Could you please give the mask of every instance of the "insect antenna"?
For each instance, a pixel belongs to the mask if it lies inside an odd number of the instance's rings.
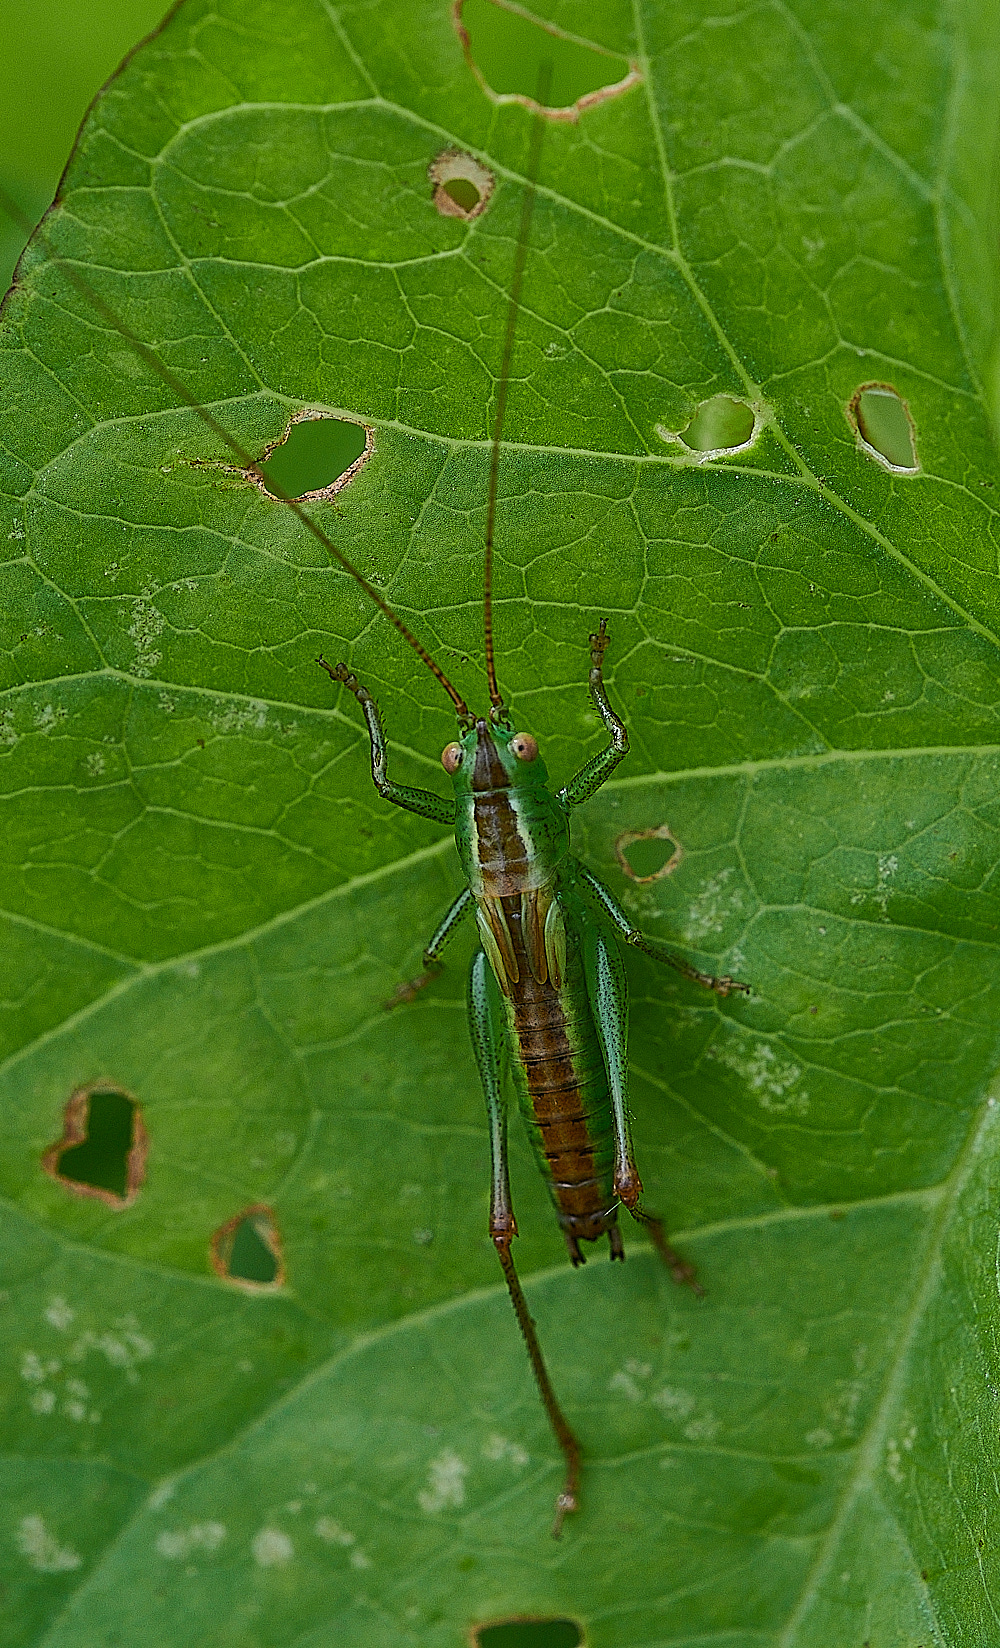
[[[509,389],[511,363],[529,242],[529,238],[545,124],[543,110],[547,105],[553,70],[552,61],[544,60],[539,68],[535,97],[536,109],[532,125],[525,189],[511,284],[492,439],[488,490],[484,566],[484,648],[489,694],[495,716],[502,719],[505,712],[495,668],[492,603],[493,550],[499,463],[503,428]]]
[[[256,460],[208,409],[202,405],[184,383],[160,358],[118,315],[86,278],[55,250],[45,230],[35,227],[14,200],[0,186],[0,207],[27,236],[34,234],[73,286],[161,380],[200,417],[207,427],[222,441],[244,469],[256,468]],[[346,571],[396,629],[438,681],[453,703],[460,719],[471,720],[469,708],[445,673],[378,591],[350,561],[309,514],[275,482],[268,479],[268,490],[285,504],[339,566]]]

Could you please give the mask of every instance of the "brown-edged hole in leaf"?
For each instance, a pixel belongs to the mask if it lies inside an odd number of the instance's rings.
[[[216,1230],[211,1237],[210,1254],[212,1266],[218,1275],[250,1292],[274,1291],[284,1283],[285,1273],[280,1234],[273,1211],[264,1204],[255,1204],[244,1209]]]
[[[76,1089],[65,1106],[62,1138],[47,1149],[41,1161],[45,1172],[73,1193],[98,1199],[118,1211],[133,1203],[144,1181],[149,1141],[137,1099],[113,1083],[100,1081]]]
[[[583,1648],[584,1638],[579,1623],[565,1617],[545,1618],[512,1618],[474,1627],[469,1639],[474,1648]]]
[[[917,473],[919,468],[916,454],[914,429],[907,405],[892,386],[884,383],[869,383],[859,387],[849,403],[848,416],[857,433],[860,449],[894,473],[911,475]]]
[[[745,403],[720,393],[701,403],[687,427],[679,433],[679,439],[690,449],[701,452],[735,450],[746,447],[754,435],[755,417],[753,409]]]
[[[449,148],[436,156],[428,168],[428,175],[433,187],[433,204],[441,215],[473,220],[484,212],[494,190],[494,175],[469,153]]]
[[[294,416],[282,436],[268,447],[253,477],[269,497],[280,498],[282,494],[299,502],[331,500],[349,484],[364,465],[374,448],[374,432],[361,422],[314,411],[304,411]]]
[[[628,90],[641,80],[637,64],[623,52],[616,52],[531,14],[530,8],[512,0],[453,0],[452,15],[468,64],[487,96],[498,104],[517,102],[536,110],[542,63],[550,65],[551,73],[544,111],[550,119],[576,121],[588,107]]]
[[[648,883],[664,878],[676,869],[684,856],[682,847],[666,823],[654,829],[624,832],[616,838],[615,849],[620,867],[628,878],[639,883]]]

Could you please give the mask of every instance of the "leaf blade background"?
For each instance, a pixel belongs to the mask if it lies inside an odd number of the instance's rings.
[[[454,1642],[471,1619],[534,1609],[581,1616],[594,1644],[714,1637],[725,1644],[948,1641],[990,1626],[991,1571],[972,1508],[989,1507],[990,1218],[994,1013],[995,573],[991,438],[982,392],[992,345],[991,273],[974,262],[993,202],[949,84],[987,86],[991,59],[961,17],[947,40],[923,18],[879,19],[883,48],[859,60],[844,12],[785,11],[727,17],[724,51],[699,13],[613,17],[624,50],[649,53],[646,85],[547,138],[500,495],[503,676],[560,774],[596,741],[580,682],[592,613],[607,610],[634,753],[627,778],[586,810],[578,846],[652,928],[752,977],[752,1003],[709,1004],[643,966],[632,967],[637,1128],[647,1186],[710,1280],[707,1307],[675,1296],[639,1248],[622,1279],[601,1265],[570,1275],[523,1149],[515,1148],[521,1253],[560,1384],[588,1442],[588,1508],[558,1551],[545,1541],[555,1474],[485,1239],[485,1138],[464,1035],[461,957],[390,1041],[380,1006],[416,961],[456,875],[447,845],[373,800],[356,716],[334,706],[310,658],[338,638],[384,702],[400,776],[424,783],[451,728],[430,687],[278,512],[221,473],[211,439],[85,310],[36,242],[6,333],[45,369],[14,384],[4,457],[9,519],[6,889],[25,1045],[8,1064],[7,1194],[27,1219],[10,1290],[20,1337],[9,1412],[18,1449],[29,1412],[38,1457],[8,1536],[12,1572],[38,1599],[9,1640],[262,1641],[324,1631],[350,1607],[352,1641]],[[104,291],[249,444],[271,438],[303,400],[362,415],[377,427],[377,458],[343,497],[335,533],[450,666],[477,673],[476,572],[493,380],[527,134],[521,110],[494,110],[468,75],[444,9],[259,9],[252,58],[237,18],[186,6],[100,105],[75,157],[59,246],[100,268]],[[110,1075],[140,1096],[155,1141],[149,1183],[127,1214],[69,1200],[36,1167],[74,1084]],[[255,1199],[276,1206],[290,1268],[288,1297],[235,1299],[206,1273],[208,1231]],[[744,463],[680,469],[658,435],[718,390],[758,398],[771,421]],[[922,475],[892,478],[857,451],[843,408],[860,381],[888,376],[912,407]],[[451,138],[489,156],[502,185],[474,234],[431,213],[425,164]],[[629,887],[612,866],[615,836],[665,820],[686,846],[681,872],[650,890]],[[148,1484],[180,1469],[174,1494],[140,1510]],[[942,259],[944,221],[964,254]],[[910,78],[889,97],[885,62]]]

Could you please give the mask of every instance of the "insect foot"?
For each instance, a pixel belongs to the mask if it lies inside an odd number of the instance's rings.
[[[606,620],[602,619],[597,633],[591,633],[589,637],[591,656],[591,663],[592,671],[596,670],[600,679],[603,666],[603,656],[609,644],[609,638],[606,631]]]
[[[415,978],[397,985],[395,992],[384,1004],[384,1010],[391,1011],[398,1006],[408,1004],[415,1000],[420,992],[437,978],[442,970],[442,965],[433,959],[425,956],[424,971]]]
[[[733,992],[749,996],[752,992],[750,985],[733,979],[730,975],[716,977],[709,975],[697,975],[697,981],[701,983],[723,997]]]
[[[357,678],[344,662],[340,662],[335,666],[331,666],[321,653],[315,660],[326,672],[331,679],[346,686],[351,692],[356,694],[360,684]]]
[[[641,1209],[631,1209],[633,1216],[645,1226],[660,1258],[669,1270],[673,1281],[679,1285],[686,1285],[699,1297],[705,1297],[705,1290],[698,1281],[695,1267],[678,1253],[667,1240],[661,1220]]]

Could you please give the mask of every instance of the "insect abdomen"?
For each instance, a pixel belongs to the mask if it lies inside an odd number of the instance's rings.
[[[609,1092],[604,1062],[593,1023],[580,960],[572,943],[567,950],[565,975],[559,984],[534,977],[527,960],[519,899],[502,900],[520,976],[506,999],[508,1022],[515,1048],[514,1078],[532,1146],[547,1183],[574,1262],[582,1259],[577,1243],[612,1231],[612,1251],[621,1251],[616,1228],[617,1200],[613,1186],[614,1150]]]

